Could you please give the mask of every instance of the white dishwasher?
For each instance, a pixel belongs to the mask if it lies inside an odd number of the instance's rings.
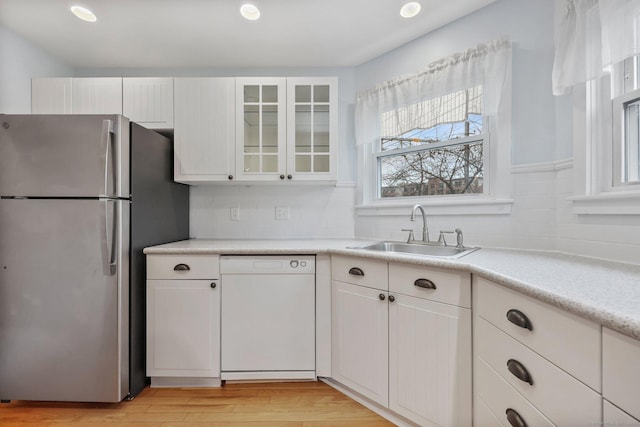
[[[221,376],[222,380],[315,379],[315,256],[270,256],[222,256],[220,261],[221,283]]]

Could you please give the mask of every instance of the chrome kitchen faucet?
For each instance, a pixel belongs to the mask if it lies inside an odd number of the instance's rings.
[[[427,224],[426,214],[424,208],[419,204],[415,204],[417,205],[413,206],[410,218],[411,221],[415,221],[415,216],[416,210],[420,210],[422,215],[423,224],[422,237],[422,241],[425,242],[429,242],[429,236]]]

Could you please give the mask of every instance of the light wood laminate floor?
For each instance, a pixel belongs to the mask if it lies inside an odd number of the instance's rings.
[[[0,404],[0,427],[78,426],[96,427],[101,425],[143,427],[160,426],[164,427],[179,426],[219,426],[314,427],[371,427],[394,426],[391,423],[322,382],[294,382],[290,383],[230,384],[218,389],[173,388],[169,389],[147,388],[132,401],[113,404],[13,401],[8,404]]]

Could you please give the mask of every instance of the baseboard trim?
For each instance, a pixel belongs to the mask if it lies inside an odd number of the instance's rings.
[[[192,378],[188,377],[151,377],[150,388],[161,388],[184,387],[221,387],[221,378],[202,378],[196,377]]]
[[[355,401],[361,404],[372,411],[391,422],[400,427],[417,427],[418,425],[408,420],[385,408],[337,382],[330,378],[320,377],[318,379],[344,394]]]

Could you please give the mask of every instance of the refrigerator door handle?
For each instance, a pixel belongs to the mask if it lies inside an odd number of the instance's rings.
[[[113,122],[110,120],[103,120],[102,132],[101,137],[103,144],[105,148],[104,163],[104,191],[103,195],[107,197],[111,195],[109,191],[109,176],[115,177],[115,170],[113,170],[115,167],[115,162],[111,158],[110,153],[112,150],[112,135],[114,131],[113,126]],[[111,163],[111,170],[109,165]]]
[[[116,214],[117,200],[108,199],[102,201],[104,204],[104,210],[102,212],[104,228],[102,230],[102,234],[101,238],[103,246],[103,263],[105,275],[114,275],[116,272],[117,263],[116,256],[117,216]],[[109,211],[110,206],[112,207],[111,214]]]

